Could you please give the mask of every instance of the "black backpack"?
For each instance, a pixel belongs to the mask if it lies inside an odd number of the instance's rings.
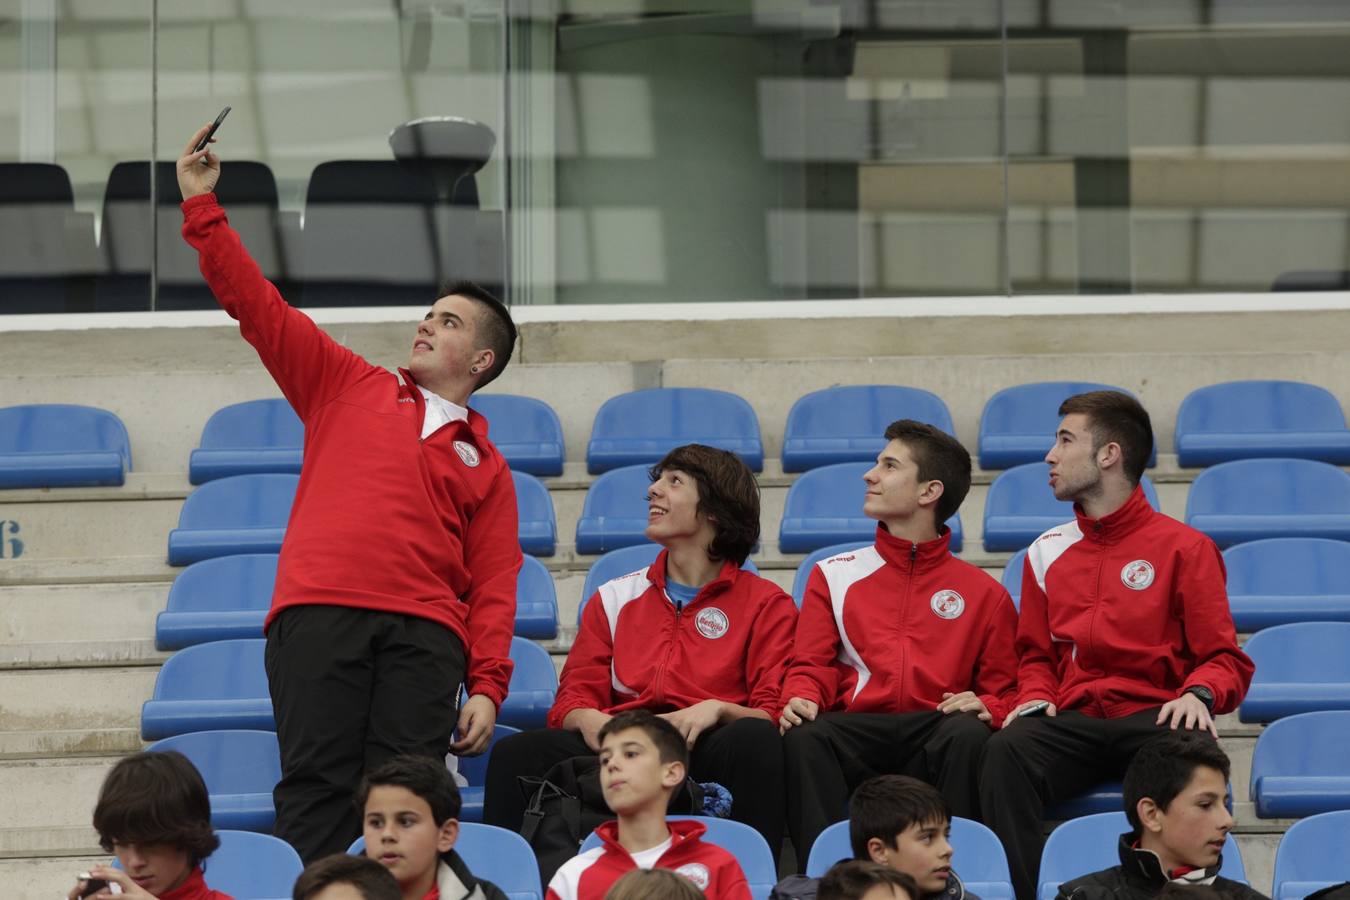
[[[543,777],[519,777],[519,783],[528,803],[520,832],[534,850],[539,866],[542,885],[547,886],[559,868],[578,853],[581,845],[597,826],[614,818],[604,800],[599,778],[600,764],[597,756],[578,756],[554,764]],[[671,797],[668,814],[703,814],[703,789],[695,782],[687,778]]]

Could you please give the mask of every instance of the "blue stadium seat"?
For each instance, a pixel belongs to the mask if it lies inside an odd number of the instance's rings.
[[[1254,802],[1258,816],[1264,818],[1295,818],[1338,810],[1350,810],[1350,767],[1346,760],[1346,749],[1350,744],[1350,711],[1342,709],[1293,715],[1271,723],[1259,736],[1253,753],[1250,786],[1250,800]]]
[[[1185,522],[1209,535],[1220,547],[1271,537],[1311,537],[1350,540],[1350,474],[1328,463],[1294,459],[1253,459],[1217,464],[1199,473],[1189,490]]]
[[[537,556],[553,556],[556,545],[556,521],[552,501],[547,488],[534,476],[519,471],[512,471],[517,501],[518,517],[518,534],[522,552]]]
[[[1026,553],[1026,548],[1021,548],[1013,555],[1005,566],[1000,581],[1011,596],[1015,607],[1020,613],[1020,598]]]
[[[459,818],[461,822],[481,822],[482,818],[485,789],[485,778],[492,751],[496,743],[504,737],[521,733],[519,729],[503,725],[496,725],[488,749],[483,753],[477,756],[457,758],[458,772],[468,781],[468,786],[460,788],[462,806]]]
[[[991,900],[1012,900],[1013,892],[1007,858],[999,839],[989,828],[975,821],[959,817],[952,817],[950,842],[954,851],[952,862],[953,869],[961,879],[967,893]],[[835,862],[852,858],[848,820],[830,825],[818,836],[810,851],[805,873],[811,877],[821,877]]]
[[[1252,632],[1272,626],[1307,621],[1350,621],[1350,543],[1317,538],[1271,538],[1239,544],[1224,551],[1229,598],[1234,622],[1239,632]]]
[[[828,388],[799,397],[788,413],[782,453],[782,464],[784,472],[799,472],[826,465],[844,462],[873,461],[887,443],[883,434],[888,425],[897,419],[912,419],[931,424],[955,436],[955,431],[949,410],[941,399],[931,392],[915,388],[890,385],[855,385]]]
[[[194,486],[219,478],[245,474],[266,473],[299,474],[301,466],[304,426],[286,399],[275,398],[249,401],[224,407],[212,414],[203,429],[200,446],[190,454],[189,479]]]
[[[563,474],[565,448],[562,427],[556,412],[546,402],[528,397],[505,394],[473,394],[469,404],[489,421],[489,437],[513,470],[537,476],[554,476]]]
[[[1338,811],[1312,816],[1292,824],[1282,837],[1275,856],[1272,900],[1299,900],[1323,888],[1346,881],[1345,848],[1346,835],[1350,833],[1350,811]]]
[[[264,620],[270,607],[276,573],[278,554],[245,554],[207,559],[189,566],[175,578],[169,593],[166,609],[157,615],[155,636],[156,648],[160,650],[175,650],[210,641],[261,637]]]
[[[779,547],[782,553],[805,553],[830,545],[847,542],[870,543],[874,539],[877,523],[862,513],[865,488],[861,477],[874,465],[868,462],[836,464],[813,469],[800,475],[789,489],[785,504],[784,516],[780,526]],[[953,553],[962,550],[963,539],[959,512],[946,522],[952,533],[950,546]]]
[[[277,738],[275,732],[252,730],[220,730],[195,732],[163,739],[146,748],[150,751],[178,751],[187,757],[200,772],[210,795],[211,823],[214,828],[271,833],[275,818],[272,791],[282,775]]]
[[[305,867],[294,849],[282,839],[270,835],[244,831],[221,830],[217,832],[221,846],[205,861],[204,876],[208,887],[240,900],[290,900],[294,883]]]
[[[220,556],[251,553],[277,553],[280,549],[299,478],[291,474],[253,474],[220,479],[206,483],[187,497],[180,513],[178,527],[170,532],[168,540],[168,561],[170,565],[181,566]]]
[[[763,837],[752,827],[733,820],[703,816],[670,815],[669,820],[695,820],[703,823],[707,830],[702,839],[718,846],[735,856],[743,871],[753,900],[766,900],[777,880],[777,869],[775,859]],[[599,838],[593,831],[581,844],[580,853],[602,846]]]
[[[542,900],[544,893],[540,884],[538,864],[531,847],[518,833],[498,827],[474,822],[461,822],[459,834],[454,848],[475,876],[496,884],[511,900]],[[359,855],[365,852],[364,837],[358,837],[347,850],[348,854]]]
[[[1074,797],[1065,800],[1045,810],[1044,816],[1047,821],[1061,821],[1099,814],[1120,811],[1123,807],[1123,785],[1120,780],[1101,783]]]
[[[588,471],[593,475],[624,466],[655,464],[674,447],[689,443],[701,443],[736,453],[753,471],[760,472],[763,466],[763,450],[758,421],[753,409],[743,398],[728,392],[703,388],[657,388],[630,392],[608,399],[597,412],[587,450]]]
[[[794,577],[792,594],[796,605],[800,609],[811,572],[820,561],[864,547],[871,546],[873,541],[848,541],[832,545],[810,552],[798,567]]]
[[[1060,404],[1070,396],[1090,391],[1123,389],[1098,383],[1065,381],[1024,384],[999,391],[988,400],[981,415],[979,434],[979,464],[982,469],[1001,469],[1043,460],[1053,444],[1060,417],[1057,412]],[[1150,467],[1156,463],[1156,446],[1149,462]]]
[[[0,407],[0,489],[109,485],[121,485],[132,468],[129,440],[125,426],[114,413],[92,407],[63,404],[42,404]]]
[[[619,577],[649,567],[653,563],[662,549],[660,545],[648,542],[607,552],[593,563],[587,573],[576,620],[579,624],[586,604],[602,584]],[[742,567],[746,571],[757,574],[759,569],[748,557]]]
[[[499,711],[498,723],[524,730],[545,727],[547,713],[553,702],[558,688],[558,677],[550,656],[541,646],[525,639],[513,636],[509,656],[516,665],[509,681],[508,694]]]
[[[1183,399],[1176,419],[1175,438],[1179,466],[1202,467],[1239,459],[1270,457],[1313,459],[1340,465],[1350,465],[1350,434],[1340,404],[1330,391],[1315,385],[1291,381],[1257,380],[1222,383],[1197,389]]]
[[[576,551],[581,554],[602,553],[646,542],[645,532],[648,508],[646,496],[651,483],[648,465],[635,465],[605,472],[592,483],[586,494],[576,530]]]
[[[168,659],[157,676],[152,697],[142,705],[141,732],[143,740],[151,741],[189,732],[227,729],[276,730],[263,660],[265,640],[257,639],[219,641],[185,648]]]
[[[987,552],[1015,551],[1026,547],[1047,530],[1074,520],[1072,502],[1056,500],[1048,481],[1049,465],[1039,462],[1016,466],[1001,473],[991,485],[985,500],[983,534],[984,547]],[[1147,499],[1154,509],[1159,509],[1158,498],[1150,479],[1145,474],[1140,481]]]
[[[539,560],[531,556],[525,556],[518,578],[516,611],[514,632],[518,636],[535,640],[556,639],[558,627],[558,613],[556,592],[552,576]]]
[[[1294,714],[1324,710],[1350,710],[1350,622],[1317,622],[1280,625],[1258,632],[1249,639],[1243,648],[1257,666],[1249,690],[1239,709],[1239,718],[1244,723],[1267,722]]]
[[[1061,884],[1091,873],[1119,865],[1118,844],[1120,835],[1131,830],[1125,812],[1119,810],[1067,820],[1060,825],[1048,836],[1041,858],[1039,900],[1054,900]],[[1245,869],[1237,843],[1231,834],[1226,839],[1222,857],[1221,875],[1235,881],[1247,883]]]

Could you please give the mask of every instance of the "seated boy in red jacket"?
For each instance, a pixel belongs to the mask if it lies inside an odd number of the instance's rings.
[[[1014,692],[1016,614],[1007,591],[991,576],[951,555],[946,520],[957,511],[970,486],[971,456],[957,440],[931,425],[900,419],[885,430],[888,443],[864,478],[864,514],[878,520],[875,545],[820,561],[809,576],[783,695],[781,719],[787,776],[788,828],[802,866],[819,832],[845,817],[849,795],[860,782],[877,774],[909,774],[936,786],[956,816],[978,818],[978,762],[985,743],[1005,714]]]
[[[563,865],[549,883],[546,900],[601,900],[617,879],[633,869],[669,869],[693,882],[709,900],[749,900],[750,893],[740,865],[728,851],[700,840],[706,826],[696,821],[665,819],[671,796],[685,780],[689,754],[684,737],[674,725],[644,710],[631,710],[610,718],[600,730],[600,777],[605,800],[618,818],[597,828],[603,846],[582,853]]]

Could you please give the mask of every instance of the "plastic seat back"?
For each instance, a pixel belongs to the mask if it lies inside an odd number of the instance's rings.
[[[989,552],[1015,551],[1028,546],[1047,530],[1075,520],[1072,502],[1057,500],[1048,482],[1049,465],[1039,462],[1017,466],[1000,473],[991,485],[985,500],[983,532],[984,548]],[[1148,501],[1154,509],[1159,509],[1157,494],[1150,479],[1146,475],[1141,478],[1141,485]]]
[[[142,737],[148,741],[196,731],[235,729],[276,731],[263,659],[265,639],[220,641],[192,646],[177,652],[167,660],[157,676],[152,697],[142,705]]]
[[[777,880],[777,869],[775,859],[763,837],[754,828],[734,820],[702,816],[678,815],[667,817],[671,820],[694,820],[703,823],[707,829],[702,840],[720,847],[733,855],[740,865],[744,874],[753,900],[766,900]],[[593,831],[582,843],[580,853],[602,846],[599,838]]]
[[[1350,831],[1350,811],[1337,811],[1308,817],[1291,825],[1281,838],[1275,857],[1272,900],[1299,900],[1320,889],[1347,880],[1345,866],[1345,840]]]
[[[1350,621],[1350,542],[1312,538],[1271,538],[1239,544],[1224,551],[1230,607],[1238,632],[1251,632],[1277,625],[1308,621]]]
[[[552,706],[558,687],[558,676],[550,655],[539,645],[523,638],[512,637],[510,656],[515,665],[509,684],[507,696],[500,708],[497,722],[523,730],[545,727],[548,710]]]
[[[557,528],[553,504],[548,490],[536,477],[523,472],[511,471],[516,495],[518,516],[518,534],[522,552],[538,556],[551,556],[555,553]]]
[[[823,547],[846,542],[870,543],[874,539],[877,523],[863,514],[862,509],[865,489],[861,476],[874,465],[865,461],[825,466],[807,471],[797,478],[789,488],[779,535],[779,548],[782,553],[807,553]],[[950,545],[953,552],[960,552],[963,541],[959,512],[945,522],[952,532]]]
[[[224,407],[212,414],[204,427],[199,447],[191,452],[189,463],[189,481],[195,485],[219,478],[236,475],[272,472],[298,474],[301,466],[304,426],[287,401],[276,398],[249,401]]]
[[[648,511],[647,492],[651,482],[648,465],[635,465],[605,472],[592,483],[586,494],[576,530],[576,551],[582,554],[602,553],[646,542],[645,532]]]
[[[126,429],[120,418],[111,412],[93,407],[67,404],[36,404],[0,408],[0,488],[34,488],[123,484],[126,472],[132,469],[130,444]]]
[[[156,647],[160,650],[174,650],[208,641],[260,637],[267,612],[270,607],[277,569],[278,554],[243,554],[203,560],[184,569],[172,583],[165,611],[158,614],[156,622]]]
[[[1250,799],[1255,803],[1258,816],[1265,818],[1295,818],[1338,810],[1350,810],[1350,770],[1345,763],[1345,748],[1350,745],[1350,710],[1330,710],[1292,715],[1271,723],[1258,737],[1252,759],[1250,789]]]
[[[1258,539],[1274,537],[1316,537],[1343,540],[1350,539],[1350,474],[1328,463],[1295,459],[1251,459],[1218,464],[1199,473],[1189,490],[1185,522],[1207,534],[1221,547]]]
[[[1053,444],[1059,421],[1058,408],[1070,396],[1091,391],[1104,390],[1128,392],[1113,386],[1089,382],[1057,381],[1019,385],[998,391],[987,401],[981,416],[979,435],[979,465],[985,469],[1001,469],[1043,460]],[[1148,465],[1156,463],[1156,446]]]
[[[213,557],[245,553],[279,553],[299,480],[298,476],[289,474],[251,474],[219,479],[204,484],[187,497],[180,514],[178,527],[170,532],[168,543],[168,560],[171,565],[185,565]]]
[[[51,313],[73,311],[87,308],[98,263],[94,233],[94,215],[75,210],[71,181],[65,169],[57,164],[30,162],[0,162],[0,234],[20,238],[0,242],[0,308],[7,313]]]
[[[952,817],[950,842],[954,851],[952,861],[953,870],[958,874],[967,892],[992,900],[1010,900],[1013,896],[1009,866],[1001,843],[992,831],[980,823],[960,817]],[[848,820],[832,824],[818,836],[810,851],[805,873],[811,877],[821,877],[834,863],[852,858]]]
[[[644,543],[608,552],[595,561],[587,572],[577,616],[577,621],[579,625],[586,605],[604,583],[633,572],[649,568],[661,551],[662,546],[652,543]],[[753,561],[747,558],[741,568],[746,571],[757,574],[759,570]]]
[[[1182,467],[1199,467],[1240,459],[1271,457],[1315,459],[1338,465],[1350,465],[1350,435],[1341,406],[1331,392],[1316,385],[1292,381],[1256,380],[1218,384],[1196,389],[1184,398],[1178,412],[1175,431],[1178,462]]]
[[[490,438],[513,470],[540,476],[554,476],[563,474],[565,447],[561,423],[555,411],[546,402],[528,397],[505,394],[473,394],[469,405],[488,419]]]
[[[588,469],[593,475],[630,465],[653,465],[674,447],[689,443],[701,443],[736,453],[754,472],[762,471],[763,449],[757,416],[747,401],[733,393],[705,388],[655,388],[630,392],[607,400],[596,414],[587,451]]]
[[[458,818],[462,822],[481,822],[484,802],[486,773],[493,749],[498,741],[505,737],[521,733],[519,729],[503,725],[495,725],[490,743],[486,751],[478,756],[466,756],[457,759],[457,771],[467,780],[468,785],[459,787],[461,798],[461,811]]]
[[[205,861],[204,874],[208,887],[240,900],[289,900],[292,896],[292,888],[304,867],[296,851],[285,841],[271,835],[242,831],[223,830],[218,832],[220,847]]]
[[[1243,649],[1257,666],[1251,685],[1239,709],[1239,719],[1244,722],[1270,722],[1285,716],[1322,710],[1350,710],[1350,623],[1319,622],[1282,625],[1260,631],[1249,639]]]
[[[872,545],[871,541],[860,542],[854,541],[847,541],[818,549],[809,553],[798,567],[794,576],[792,595],[797,606],[800,609],[812,570],[822,561],[838,555],[845,554],[863,547]]]
[[[1026,548],[1021,548],[1013,555],[1005,566],[1001,578],[1001,582],[1012,598],[1015,607],[1020,611],[1020,599],[1026,554]]]
[[[210,795],[211,821],[214,828],[270,833],[275,819],[272,791],[282,775],[277,738],[275,732],[255,730],[217,730],[183,734],[158,741],[148,747],[149,751],[178,751],[187,757],[201,774]]]
[[[519,574],[517,586],[517,600],[515,622],[515,635],[534,640],[556,639],[558,628],[558,612],[556,592],[552,576],[539,560],[531,556],[526,556]]]
[[[921,389],[891,385],[855,385],[828,388],[805,395],[794,403],[787,417],[782,454],[784,472],[798,472],[828,464],[874,460],[887,443],[883,433],[889,424],[900,419],[911,419],[931,424],[953,435],[955,431],[947,405],[936,395]]]

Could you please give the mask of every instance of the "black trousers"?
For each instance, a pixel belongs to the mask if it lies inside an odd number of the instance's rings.
[[[690,777],[699,782],[715,782],[730,790],[732,801],[731,818],[756,828],[777,856],[782,841],[784,816],[782,744],[775,724],[763,719],[743,718],[700,735],[690,757]],[[506,737],[494,746],[487,770],[483,822],[519,832],[526,802],[517,780],[520,776],[543,776],[556,762],[592,753],[579,732],[557,729],[544,729]]]
[[[1169,727],[1155,724],[1159,711],[1157,707],[1116,719],[1093,718],[1074,711],[1062,712],[1056,716],[1018,719],[994,735],[986,746],[981,767],[980,796],[986,824],[1000,837],[1008,857],[1017,900],[1032,900],[1036,897],[1040,858],[1044,843],[1043,808],[1075,796],[1101,782],[1121,777],[1139,746]]]
[[[932,784],[942,792],[954,815],[979,819],[977,778],[980,755],[993,731],[973,713],[944,714],[937,711],[893,714],[877,713],[826,713],[789,730],[784,737],[788,823],[800,870],[804,870],[811,846],[824,828],[847,817],[847,802],[854,789],[867,778],[881,774],[908,774]]]
[[[306,864],[330,854],[343,852],[361,832],[361,816],[353,798],[363,773],[397,755],[411,753],[443,760],[455,725],[456,700],[465,671],[465,653],[459,638],[441,624],[422,618],[343,607],[310,605],[283,610],[268,628],[265,661],[281,753],[282,778],[273,791],[277,814],[273,834],[290,842]]]

